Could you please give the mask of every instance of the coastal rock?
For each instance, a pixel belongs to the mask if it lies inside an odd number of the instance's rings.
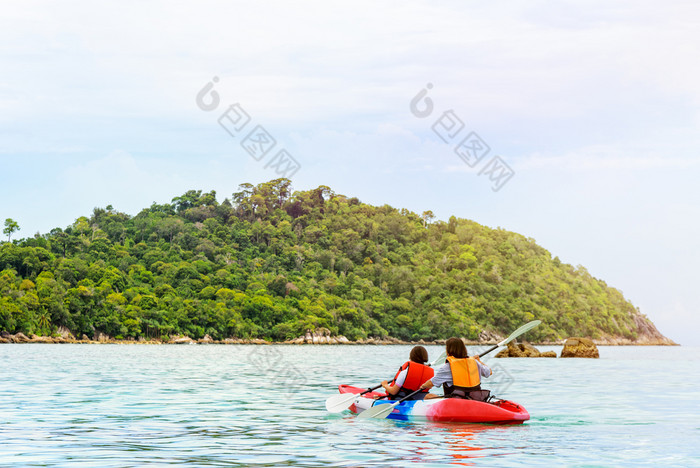
[[[331,337],[331,331],[326,328],[322,327],[314,330],[307,330],[304,336],[298,338],[295,342],[300,339],[303,339],[302,343],[313,344],[333,344],[333,341]]]
[[[478,342],[481,344],[495,344],[503,340],[502,336],[496,333],[485,330],[482,330],[478,335]]]
[[[345,336],[341,335],[337,337],[337,340],[339,344],[347,344],[351,342]]]
[[[520,348],[526,356],[527,357],[540,357],[541,354],[539,350],[538,350],[533,346],[524,340],[519,346]]]
[[[0,343],[10,343],[10,340],[1,336],[0,337]]]
[[[507,347],[502,350],[496,354],[495,358],[519,357],[526,357],[522,350],[518,347],[516,343],[510,342]]]
[[[181,337],[177,337],[171,338],[170,343],[175,344],[194,344],[195,342],[193,339],[187,336],[183,336]]]
[[[31,341],[28,337],[21,332],[18,333],[12,336],[11,340],[15,343],[27,343]]]
[[[113,338],[108,335],[101,332],[97,332],[94,337],[94,341],[96,341],[101,343],[105,343],[114,342]]]
[[[74,341],[77,339],[76,338],[69,329],[63,326],[59,326],[56,331],[60,336],[63,340],[70,341]]]
[[[553,351],[549,351],[542,353],[529,343],[524,340],[522,343],[518,344],[514,342],[510,342],[506,348],[499,352],[496,356],[497,358],[512,357],[533,357],[537,358],[542,357],[556,357],[556,353]]]
[[[562,358],[570,357],[587,358],[599,358],[599,353],[597,347],[590,338],[585,338],[573,337],[567,339],[562,350],[561,355]]]
[[[54,343],[55,341],[52,337],[46,336],[39,336],[35,334],[32,334],[31,338],[31,342],[36,343]]]
[[[214,343],[214,341],[211,337],[210,335],[206,334],[203,338],[198,341],[199,343],[204,344],[210,344]]]

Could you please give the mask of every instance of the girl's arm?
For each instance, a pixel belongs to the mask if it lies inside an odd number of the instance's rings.
[[[481,361],[478,355],[477,355],[473,357],[476,360],[479,370],[481,376],[484,377],[488,377],[492,374],[492,370],[485,364]]]
[[[382,386],[387,393],[391,395],[394,395],[398,393],[400,389],[400,386],[396,385],[389,385],[388,380],[387,382],[386,380],[382,382]]]

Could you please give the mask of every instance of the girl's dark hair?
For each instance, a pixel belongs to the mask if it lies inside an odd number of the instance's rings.
[[[428,360],[428,353],[426,349],[422,346],[416,346],[410,351],[410,355],[409,357],[411,361],[422,364],[426,363]]]
[[[446,351],[447,355],[460,359],[468,357],[468,353],[465,345],[460,338],[453,337],[446,340]]]

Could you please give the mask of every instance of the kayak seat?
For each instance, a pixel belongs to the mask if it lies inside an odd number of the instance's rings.
[[[490,390],[485,390],[481,389],[477,390],[465,391],[459,389],[455,389],[449,396],[449,398],[457,398],[474,400],[478,401],[487,402],[491,398],[490,394]]]

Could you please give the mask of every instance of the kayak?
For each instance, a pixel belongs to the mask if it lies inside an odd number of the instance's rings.
[[[486,402],[456,398],[437,398],[428,400],[415,400],[405,401],[397,405],[387,417],[388,419],[409,420],[424,420],[436,422],[455,422],[501,424],[521,424],[530,418],[529,413],[520,405],[514,402],[506,400],[494,400],[490,402]],[[349,409],[354,413],[358,414],[372,406],[395,403],[395,401],[374,398],[385,397],[386,393],[372,392],[360,395],[365,389],[347,385],[339,385],[340,394],[351,393],[359,395]]]

